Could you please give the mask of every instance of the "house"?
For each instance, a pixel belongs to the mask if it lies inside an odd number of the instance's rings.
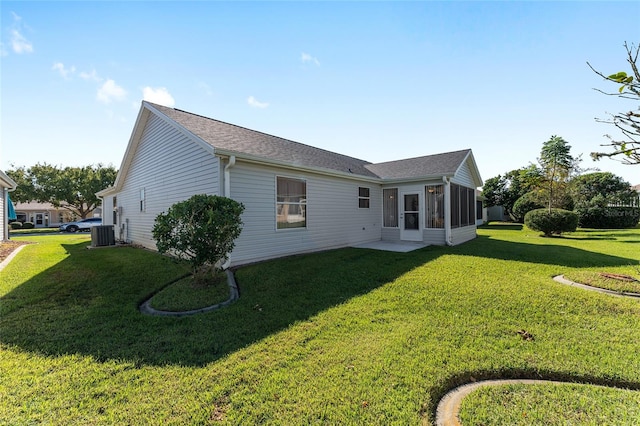
[[[9,191],[13,191],[17,186],[16,182],[9,177],[4,172],[0,171],[0,242],[5,241],[9,239],[9,233],[8,226],[10,215],[10,211],[12,208],[9,196]]]
[[[482,183],[471,149],[375,164],[180,110],[143,102],[114,185],[98,193],[103,199],[103,223],[115,225],[115,238],[155,249],[152,230],[156,216],[173,204],[196,194],[215,194],[229,197],[244,204],[243,230],[230,257],[232,266],[278,257],[379,241],[416,242],[423,244],[455,245],[476,238],[477,189]]]
[[[50,203],[33,202],[21,203],[16,203],[15,208],[17,220],[21,222],[29,222],[33,223],[35,228],[57,227],[64,223],[70,222],[76,219],[78,217],[66,209],[56,207]]]

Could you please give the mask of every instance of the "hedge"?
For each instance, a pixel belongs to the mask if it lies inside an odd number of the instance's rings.
[[[640,207],[598,207],[576,208],[579,219],[579,226],[585,228],[608,229],[615,229],[634,228],[640,221]]]

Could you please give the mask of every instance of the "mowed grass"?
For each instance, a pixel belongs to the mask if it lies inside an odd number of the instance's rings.
[[[405,254],[361,249],[344,249],[266,262],[236,270],[241,299],[224,309],[205,314],[179,318],[143,316],[136,310],[139,304],[187,271],[187,267],[148,251],[129,248],[86,250],[88,236],[74,235],[23,237],[40,243],[26,246],[0,275],[0,424],[311,424],[428,424],[434,421],[437,402],[452,387],[483,378],[542,378],[604,385],[636,391],[640,388],[640,301],[586,291],[554,282],[550,277],[572,271],[622,268],[640,262],[640,230],[577,232],[562,238],[540,238],[536,233],[514,226],[489,226],[478,230],[478,239],[457,247],[431,247]],[[525,330],[535,338],[525,341],[517,331]],[[608,414],[605,400],[594,408]]]

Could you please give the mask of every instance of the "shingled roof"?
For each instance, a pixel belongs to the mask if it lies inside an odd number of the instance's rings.
[[[397,179],[420,178],[434,176],[454,175],[462,163],[467,157],[471,151],[470,149],[457,151],[400,160],[367,165],[366,167],[382,179]]]
[[[406,179],[449,175],[453,175],[472,150],[457,151],[375,164],[366,161],[267,134],[181,110],[145,102],[149,106],[158,111],[216,149],[275,161],[293,166],[328,170],[357,175],[369,178],[392,179]]]
[[[192,133],[215,148],[286,163],[295,166],[309,167],[326,169],[369,177],[377,177],[374,173],[364,168],[369,162],[285,139],[224,122],[172,108],[151,104],[156,109],[185,128]]]

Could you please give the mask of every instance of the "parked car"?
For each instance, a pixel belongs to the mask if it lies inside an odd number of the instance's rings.
[[[102,219],[98,217],[91,217],[93,218],[88,218],[73,222],[63,224],[59,227],[60,231],[72,232],[83,231],[89,231],[93,226],[102,225]]]

